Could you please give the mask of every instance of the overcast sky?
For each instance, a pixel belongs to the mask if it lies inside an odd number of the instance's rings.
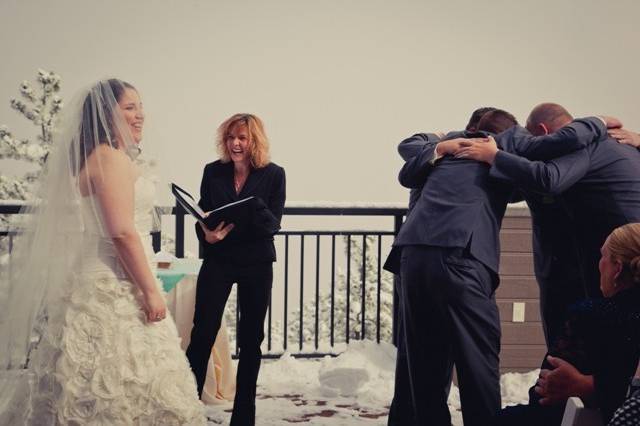
[[[287,170],[289,201],[404,202],[408,196],[395,180],[401,162],[396,152],[397,142],[415,132],[460,129],[474,108],[487,104],[511,110],[522,122],[533,105],[546,100],[561,103],[577,116],[605,113],[619,117],[629,127],[640,131],[640,59],[638,55],[640,3],[636,0],[598,1],[594,0],[478,1],[287,0],[259,1],[60,0],[56,1],[0,0],[0,50],[3,55],[0,77],[0,122],[8,125],[19,136],[31,136],[34,130],[9,107],[9,98],[17,95],[20,81],[33,78],[38,68],[53,70],[62,76],[64,98],[72,96],[79,88],[104,77],[117,76],[138,86],[147,112],[144,147],[150,156],[158,158],[163,182],[175,181],[197,192],[204,164],[216,159],[213,141],[216,126],[234,112],[252,112],[264,119],[272,146],[272,159]],[[168,190],[163,189],[159,200],[169,202]]]

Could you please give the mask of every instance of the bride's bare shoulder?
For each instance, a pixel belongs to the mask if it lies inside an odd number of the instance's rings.
[[[113,181],[113,177],[116,176],[120,179],[126,179],[133,182],[135,179],[133,164],[129,157],[123,152],[106,144],[99,144],[89,155],[84,164],[79,174],[78,179],[79,188],[82,195],[85,196],[96,192],[97,188],[103,185],[104,183]]]
[[[88,160],[89,162],[94,161],[105,162],[117,164],[124,164],[131,165],[132,163],[129,157],[121,150],[115,148],[108,144],[99,144],[93,151],[90,155]]]

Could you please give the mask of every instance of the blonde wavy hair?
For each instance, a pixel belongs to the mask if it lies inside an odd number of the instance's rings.
[[[231,161],[225,142],[231,131],[238,126],[245,126],[249,134],[250,161],[253,168],[261,168],[266,166],[270,163],[269,142],[265,132],[262,120],[253,114],[235,114],[223,122],[219,127],[217,131],[216,144],[220,160],[224,163]]]
[[[617,228],[611,233],[608,239],[608,248],[613,259],[622,262],[622,271],[620,275],[620,280],[625,284],[630,284],[635,286],[640,285],[640,223],[631,223]]]

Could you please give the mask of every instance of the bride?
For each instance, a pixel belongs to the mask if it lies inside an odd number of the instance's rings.
[[[168,314],[161,288],[153,273],[150,260],[152,254],[150,236],[153,205],[153,183],[134,163],[142,133],[144,115],[138,91],[131,85],[119,79],[102,80],[82,93],[75,106],[69,107],[63,123],[64,128],[54,144],[43,173],[37,206],[22,212],[27,218],[12,256],[7,300],[0,307],[0,350],[2,394],[0,398],[0,423],[17,424],[205,424],[203,407],[198,398],[195,381],[179,342],[175,325]]]

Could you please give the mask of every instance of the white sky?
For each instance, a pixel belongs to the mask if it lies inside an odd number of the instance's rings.
[[[166,182],[173,180],[197,192],[204,164],[216,158],[212,138],[218,124],[234,112],[253,112],[264,119],[272,144],[272,159],[287,169],[289,201],[405,202],[407,193],[395,182],[400,163],[395,147],[402,138],[419,131],[458,129],[464,125],[471,110],[489,104],[510,110],[523,122],[532,106],[543,101],[561,102],[577,116],[604,113],[620,117],[628,127],[640,130],[639,99],[640,60],[638,56],[640,1],[622,0],[604,3],[596,0],[478,1],[287,0],[259,1],[174,1],[0,0],[0,50],[3,55],[0,76],[0,123],[8,124],[17,136],[31,136],[34,130],[7,105],[23,79],[33,79],[38,68],[54,70],[63,77],[63,96],[68,99],[77,89],[103,77],[114,76],[133,82],[142,94],[147,114],[144,149],[159,160],[162,179]],[[169,192],[164,188],[159,201],[169,203]]]

